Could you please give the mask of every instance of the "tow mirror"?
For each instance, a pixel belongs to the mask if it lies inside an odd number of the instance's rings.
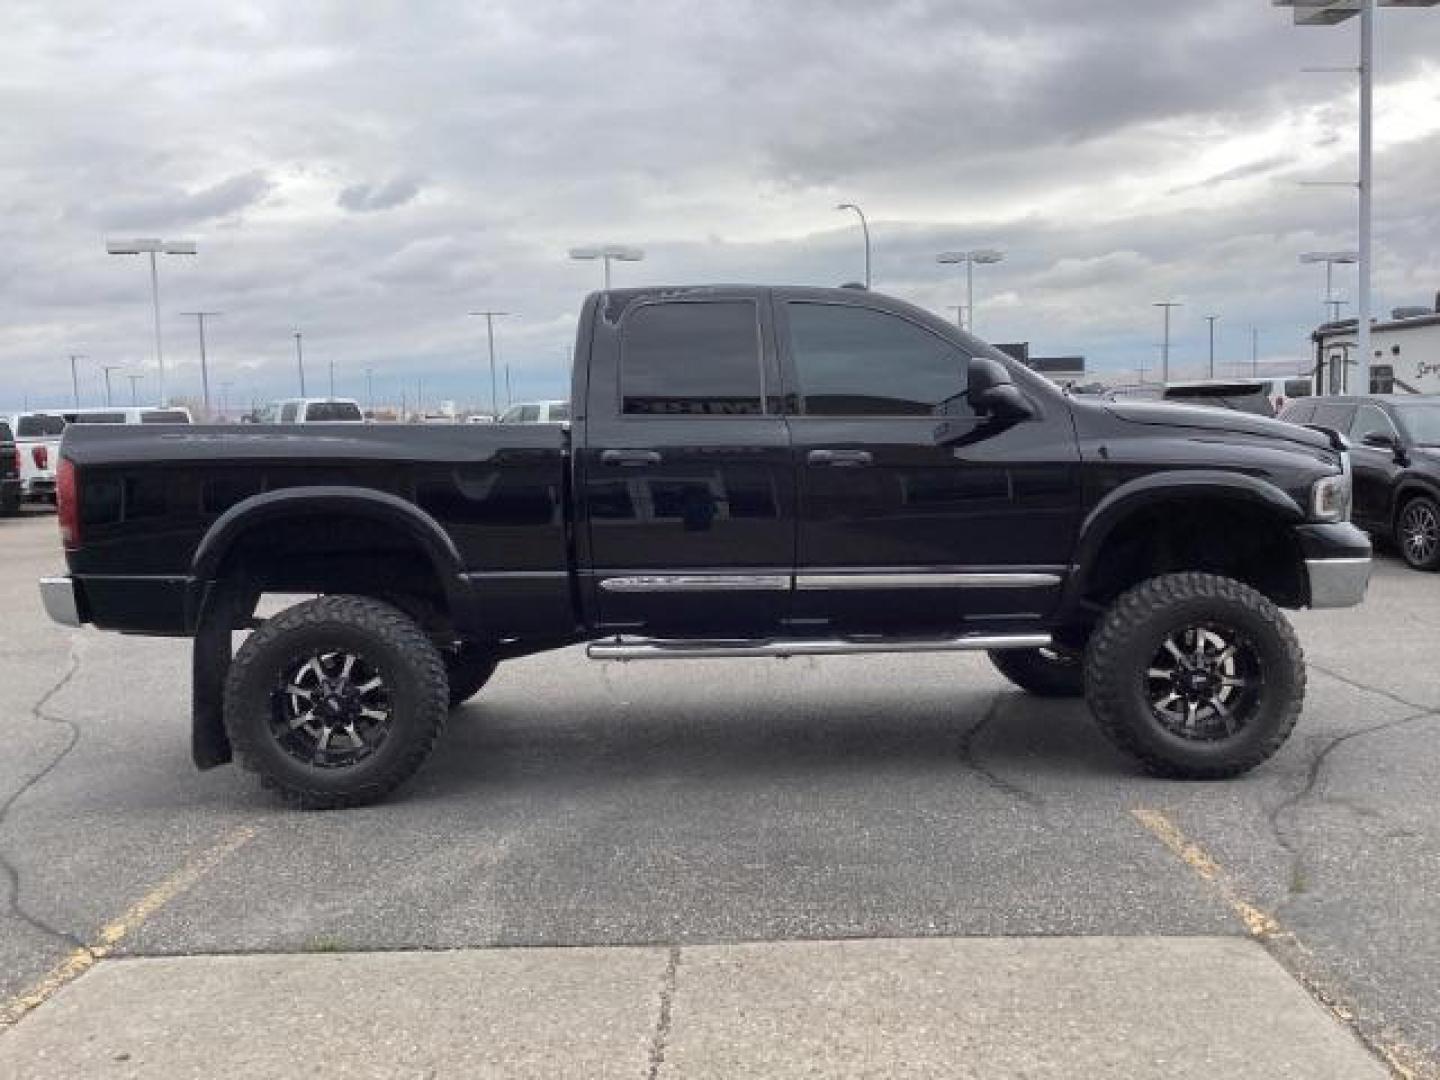
[[[976,414],[998,420],[1022,420],[1034,416],[1034,409],[1027,397],[1013,382],[1008,371],[1002,363],[990,357],[972,357],[968,363],[967,401]]]

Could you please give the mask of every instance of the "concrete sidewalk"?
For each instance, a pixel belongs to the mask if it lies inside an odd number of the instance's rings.
[[[0,1037],[0,1078],[71,1078],[516,1077],[743,1077],[1026,1078],[1098,1078],[1381,1080],[1389,1074],[1258,946],[1240,938],[978,938],[775,943],[664,948],[515,949],[454,952],[214,956],[106,961]]]

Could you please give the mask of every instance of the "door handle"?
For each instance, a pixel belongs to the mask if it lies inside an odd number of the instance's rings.
[[[873,456],[869,451],[848,449],[819,449],[808,452],[807,462],[812,465],[827,465],[839,468],[855,468],[873,465]]]
[[[601,452],[600,459],[603,464],[613,466],[634,467],[659,464],[662,460],[662,455],[658,452],[651,450],[625,449],[608,449]]]

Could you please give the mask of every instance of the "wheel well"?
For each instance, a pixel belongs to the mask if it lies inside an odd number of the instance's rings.
[[[1431,489],[1422,484],[1413,482],[1400,488],[1395,496],[1392,510],[1390,526],[1393,530],[1398,527],[1399,519],[1404,507],[1411,501],[1417,497],[1424,497],[1440,504],[1440,497]]]
[[[423,543],[402,526],[373,516],[340,512],[332,514],[298,514],[260,522],[243,532],[229,547],[216,575],[218,580],[239,581],[252,601],[265,593],[315,593],[360,595],[386,601],[403,610],[436,637],[453,636],[452,616],[441,574]]]
[[[1249,585],[1282,607],[1301,607],[1308,601],[1308,582],[1303,570],[1303,558],[1287,522],[1271,510],[1238,499],[1188,499],[1164,500],[1134,511],[1106,536],[1083,584],[1083,601],[1103,608],[1129,588],[1156,575],[1181,571],[1203,571],[1229,577]]]

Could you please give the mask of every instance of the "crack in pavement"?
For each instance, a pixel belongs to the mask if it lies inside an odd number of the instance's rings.
[[[63,728],[67,736],[65,744],[47,764],[26,779],[0,803],[0,828],[4,827],[12,809],[19,799],[55,770],[77,745],[81,734],[79,727],[71,720],[45,712],[45,706],[70,683],[80,670],[80,656],[73,642],[68,667],[56,682],[37,701],[29,711],[33,718]],[[18,869],[0,848],[0,866],[8,882],[7,913],[45,936],[64,942],[70,948],[83,947],[83,943],[75,935],[51,925],[39,916],[26,910],[21,899],[21,876]]]
[[[681,952],[679,947],[672,945],[668,951],[666,967],[662,974],[658,1015],[649,1050],[647,1080],[657,1080],[663,1067],[672,1024],[673,1003]]]
[[[980,719],[960,733],[957,750],[961,763],[979,776],[997,790],[1035,809],[1043,808],[1043,800],[1034,793],[1004,778],[979,760],[976,745],[980,737],[996,720],[1008,695],[995,694]]]

